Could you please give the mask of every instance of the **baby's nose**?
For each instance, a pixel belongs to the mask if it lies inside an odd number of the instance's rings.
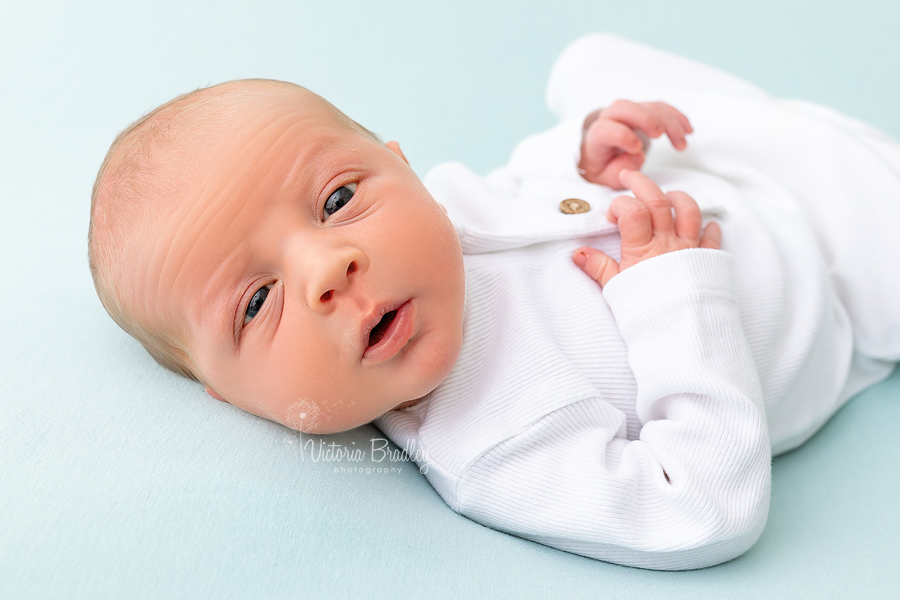
[[[337,291],[341,291],[349,285],[349,281],[352,274],[357,271],[358,267],[357,266],[356,261],[351,261],[346,270],[346,274],[343,283],[346,285],[340,286],[334,286],[342,288]],[[321,303],[328,303],[333,297],[336,290],[334,289],[328,289],[321,294],[319,298]]]
[[[324,313],[332,310],[337,297],[348,291],[356,278],[366,270],[367,261],[364,255],[355,248],[350,251],[340,252],[325,264],[320,264],[314,272],[308,274],[306,297],[307,304],[315,310]]]

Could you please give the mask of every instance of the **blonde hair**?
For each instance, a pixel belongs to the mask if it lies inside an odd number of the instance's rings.
[[[183,144],[183,140],[212,135],[216,125],[230,120],[241,106],[240,99],[255,98],[264,92],[297,93],[322,102],[332,110],[339,123],[363,135],[381,143],[377,136],[351,119],[325,100],[306,89],[291,83],[273,80],[252,79],[228,82],[183,94],[149,112],[130,125],[115,138],[102,163],[92,190],[88,245],[88,263],[100,302],[114,321],[145,348],[158,364],[171,371],[193,380],[202,381],[187,346],[184,322],[167,323],[139,318],[133,307],[138,300],[133,274],[127,266],[135,256],[134,242],[142,233],[146,234],[168,204],[179,201],[185,186],[199,177],[198,162],[189,149],[197,146]]]

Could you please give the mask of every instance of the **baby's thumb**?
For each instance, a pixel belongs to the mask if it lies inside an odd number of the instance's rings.
[[[586,273],[602,286],[605,286],[610,279],[619,272],[619,266],[617,262],[604,253],[596,249],[588,247],[581,247],[573,255],[573,261]]]

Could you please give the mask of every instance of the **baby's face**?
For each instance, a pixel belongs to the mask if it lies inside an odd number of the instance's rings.
[[[461,348],[464,295],[464,269],[458,237],[443,208],[431,197],[393,143],[387,147],[345,126],[320,104],[288,93],[283,99],[253,101],[214,141],[197,147],[202,176],[172,213],[162,218],[145,244],[137,268],[142,309],[161,319],[175,319],[188,325],[187,345],[194,364],[212,394],[250,412],[304,431],[326,433],[350,429],[430,392],[449,374]]]

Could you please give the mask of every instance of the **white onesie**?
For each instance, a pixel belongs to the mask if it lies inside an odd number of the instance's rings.
[[[563,121],[554,129],[521,142],[506,166],[482,178],[454,162],[434,168],[424,182],[458,228],[466,265],[466,307],[463,349],[450,376],[416,406],[383,415],[375,424],[413,457],[450,508],[487,526],[554,547],[611,562],[656,569],[688,569],[716,564],[740,555],[756,541],[765,524],[769,503],[771,455],[801,445],[853,394],[889,375],[900,353],[900,249],[893,248],[889,223],[900,223],[900,146],[864,125],[818,106],[774,99],[750,85],[713,69],[608,35],[592,35],[572,43],[555,65],[548,88],[548,103]],[[687,249],[646,260],[616,275],[603,290],[572,263],[571,255],[578,246],[591,245],[619,259],[619,230],[605,219],[615,191],[585,182],[576,171],[584,115],[620,97],[637,101],[664,100],[688,115],[694,128],[687,153],[678,153],[666,142],[656,141],[643,170],[664,190],[681,189],[697,200],[706,221],[715,220],[722,226],[722,250]],[[559,202],[572,196],[589,201],[592,211],[574,215],[560,213]]]

